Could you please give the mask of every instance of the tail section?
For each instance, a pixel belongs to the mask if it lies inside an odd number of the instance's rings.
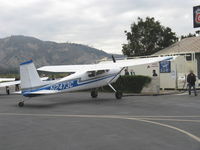
[[[43,85],[43,84],[39,76],[34,64],[32,60],[30,60],[26,62],[20,64],[20,70],[21,86],[22,90],[35,88]]]

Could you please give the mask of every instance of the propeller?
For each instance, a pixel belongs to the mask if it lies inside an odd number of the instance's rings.
[[[112,55],[112,59],[115,64],[116,62],[115,57]]]

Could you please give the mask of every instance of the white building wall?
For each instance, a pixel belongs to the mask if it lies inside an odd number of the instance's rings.
[[[196,59],[189,61],[186,60],[186,56],[182,55],[183,56],[177,56],[176,59],[171,61],[171,72],[169,73],[160,73],[159,63],[155,63],[151,64],[143,65],[138,66],[128,67],[128,71],[130,72],[130,75],[132,71],[136,75],[142,75],[152,77],[152,73],[154,69],[155,70],[158,75],[160,79],[160,88],[163,89],[179,89],[186,88],[187,84],[186,81],[186,77],[190,70],[193,70],[196,75],[197,75],[197,63]],[[124,74],[124,72],[121,73]]]
[[[131,74],[132,71],[135,75],[141,75],[148,76],[152,77],[153,71],[154,70],[156,70],[156,72],[159,76],[159,63],[154,63],[152,64],[148,64],[135,66],[129,67],[128,68],[129,73]],[[121,73],[124,75],[124,72]]]
[[[180,55],[176,57],[176,59],[171,61],[171,72],[169,73],[160,73],[159,63],[155,63],[142,65],[129,67],[127,68],[129,72],[130,76],[131,74],[136,75],[142,75],[152,77],[153,71],[154,70],[156,70],[156,72],[158,75],[158,81],[161,89],[181,89],[186,88],[187,84],[186,79],[186,77],[190,70],[194,70],[193,71],[197,76],[197,61],[194,56],[196,54],[192,54],[192,59],[191,61],[187,61],[186,58],[186,54],[182,55]],[[121,74],[124,75],[125,73],[123,70]],[[197,84],[195,85],[198,85],[198,80],[197,78]]]

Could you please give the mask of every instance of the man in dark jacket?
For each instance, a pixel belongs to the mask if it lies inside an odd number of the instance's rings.
[[[155,76],[153,77],[158,76],[155,69],[154,71],[153,69],[153,75],[151,76]]]
[[[191,87],[193,87],[194,93],[196,97],[197,95],[195,86],[196,78],[195,73],[194,75],[193,71],[190,71],[190,72],[187,77],[187,80],[189,88],[188,91],[189,89],[189,95],[191,95]]]

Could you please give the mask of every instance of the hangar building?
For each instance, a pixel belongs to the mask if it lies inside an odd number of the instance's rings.
[[[187,84],[186,81],[186,77],[190,70],[193,70],[194,72],[197,76],[197,87],[199,87],[198,79],[200,79],[200,37],[189,37],[191,38],[186,38],[174,44],[169,47],[162,50],[158,52],[151,56],[176,56],[178,57],[174,60],[170,62],[166,63],[157,63],[145,65],[130,67],[128,69],[131,74],[152,76],[152,71],[155,69],[159,77],[160,87],[162,89],[181,89],[186,88]]]

